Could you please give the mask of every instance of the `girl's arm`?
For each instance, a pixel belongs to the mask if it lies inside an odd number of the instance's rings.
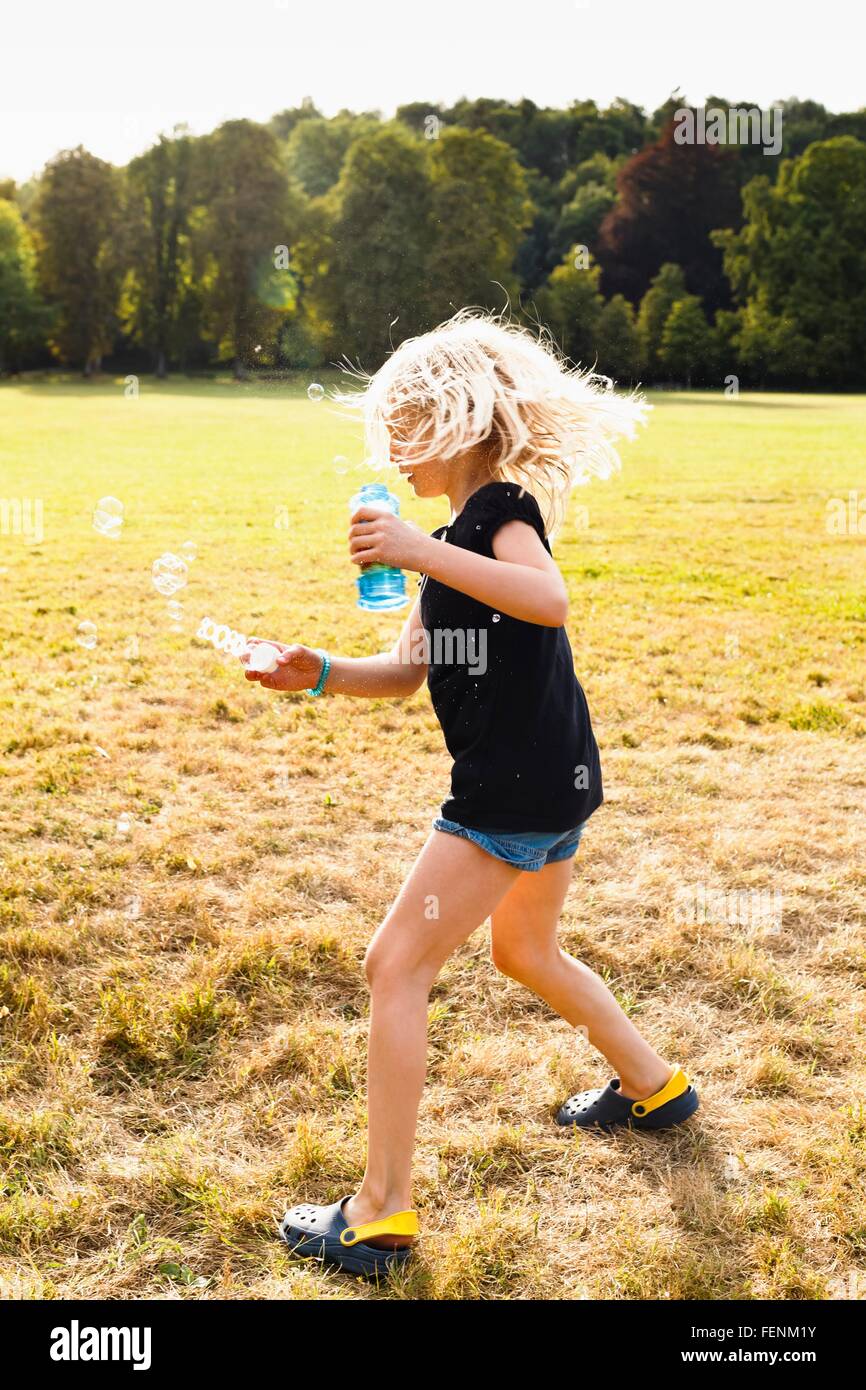
[[[564,582],[556,564],[545,549],[536,531],[526,522],[515,520],[504,523],[493,537],[494,559],[478,555],[461,547],[430,538],[430,557],[425,564],[425,572],[442,583],[510,616],[543,626],[559,627],[566,623],[568,600]]]
[[[332,657],[324,692],[371,698],[402,698],[415,692],[427,677],[426,644],[417,599],[391,651],[364,658]],[[280,652],[278,669],[268,675],[246,670],[246,679],[259,682],[263,688],[279,691],[296,691],[315,688],[321,674],[323,660],[316,650],[305,646],[271,642]],[[246,653],[239,659],[246,665],[249,657]],[[262,639],[251,638],[250,645]]]
[[[532,526],[520,520],[506,521],[493,536],[493,560],[431,537],[389,513],[364,507],[355,512],[349,534],[351,558],[357,564],[380,563],[423,572],[438,581],[512,617],[543,626],[558,627],[565,623],[568,609],[567,592],[560,571]]]

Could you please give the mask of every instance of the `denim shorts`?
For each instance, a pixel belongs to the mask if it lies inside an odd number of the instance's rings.
[[[575,854],[587,822],[565,832],[515,832],[485,831],[465,827],[452,821],[436,817],[432,823],[434,829],[470,840],[491,855],[517,868],[532,872],[540,871],[545,865],[572,858]]]

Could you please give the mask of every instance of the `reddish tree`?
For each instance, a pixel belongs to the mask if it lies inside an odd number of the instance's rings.
[[[710,312],[730,305],[730,290],[724,274],[720,252],[710,241],[709,232],[719,228],[738,228],[742,219],[737,174],[738,152],[715,145],[676,144],[672,121],[657,142],[638,153],[623,166],[618,177],[619,200],[602,221],[597,244],[592,249],[602,269],[602,287],[606,297],[620,292],[637,304],[663,263],[675,262],[683,268],[688,290],[701,298]]]

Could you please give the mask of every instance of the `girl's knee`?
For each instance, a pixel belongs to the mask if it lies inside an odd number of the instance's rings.
[[[404,950],[400,948],[399,943],[393,942],[386,936],[373,938],[367,949],[364,959],[364,971],[370,992],[395,992],[415,987],[425,987],[428,991],[436,974],[427,969],[424,963],[409,958]]]
[[[491,959],[497,971],[519,982],[524,983],[548,974],[555,964],[558,951],[542,950],[530,942],[523,941],[518,938],[506,938],[498,941],[494,935],[491,945]]]
[[[379,983],[395,972],[398,942],[390,928],[390,919],[386,918],[379,926],[367,946],[364,957],[363,966],[368,986],[372,987],[375,983]]]
[[[491,959],[496,969],[501,973],[531,988],[543,987],[566,968],[570,971],[570,988],[581,990],[592,973],[586,966],[563,950],[555,934],[534,937],[518,927],[514,930],[493,931],[491,938]]]
[[[364,972],[368,987],[372,988],[375,983],[385,975],[387,966],[387,958],[390,953],[380,945],[375,937],[367,947],[363,962]]]

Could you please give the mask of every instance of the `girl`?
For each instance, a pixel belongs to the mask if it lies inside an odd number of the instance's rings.
[[[561,1126],[658,1129],[681,1123],[698,1108],[698,1096],[681,1071],[663,1060],[630,1022],[601,978],[557,946],[557,925],[582,832],[603,798],[598,750],[565,628],[569,600],[547,539],[563,515],[571,486],[617,468],[616,440],[633,435],[647,408],[640,396],[617,396],[606,379],[567,369],[547,342],[491,316],[464,310],[435,331],[403,343],[357,395],[336,395],[363,408],[369,453],[395,463],[418,497],[448,496],[452,519],[429,536],[386,511],[364,506],[352,516],[348,543],[353,563],[388,565],[421,574],[419,596],[391,653],[360,659],[338,657],[301,645],[283,646],[273,675],[245,674],[271,690],[399,698],[415,692],[425,679],[453,761],[451,793],[395,902],[370,943],[364,962],[371,995],[368,1059],[368,1154],[363,1180],[355,1193],[329,1206],[297,1205],[279,1223],[282,1237],[293,1251],[370,1275],[406,1260],[419,1227],[411,1202],[411,1162],[419,1103],[425,1079],[428,994],[447,957],[489,916],[492,920],[492,958],[498,969],[539,995],[602,1053],[617,1075],[603,1087],[566,1099],[556,1118]]]

